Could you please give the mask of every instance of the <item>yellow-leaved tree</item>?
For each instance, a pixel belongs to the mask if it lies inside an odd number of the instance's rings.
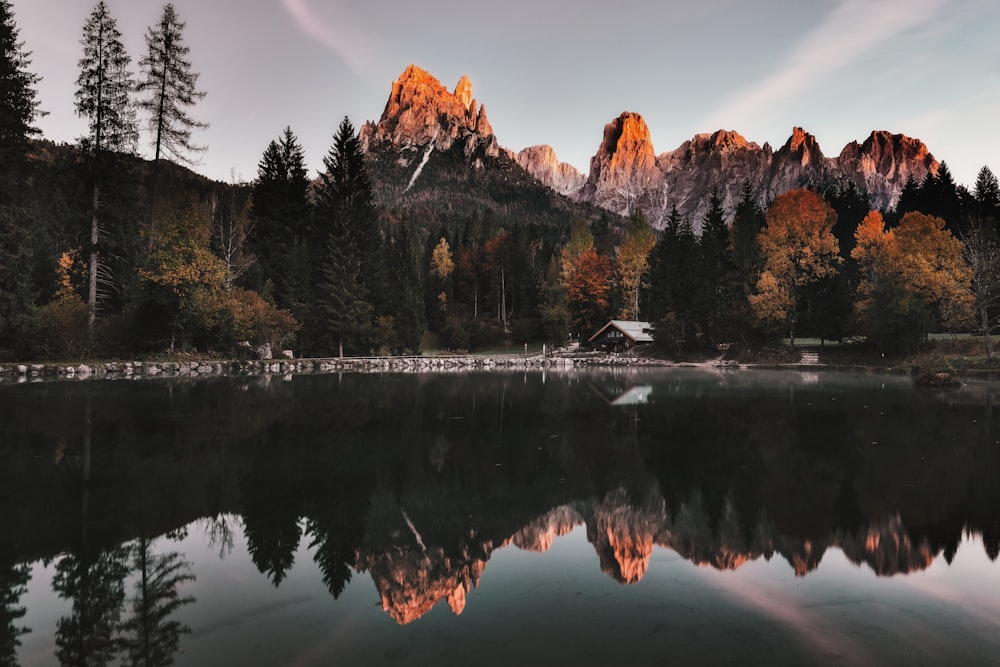
[[[760,321],[782,324],[788,332],[790,346],[794,348],[796,326],[805,288],[821,279],[835,275],[840,262],[838,241],[832,232],[836,219],[836,213],[822,197],[813,191],[802,189],[786,192],[776,197],[766,214],[767,225],[758,236],[764,267],[757,281],[756,290],[749,298],[755,317]]]
[[[617,250],[617,268],[622,305],[619,314],[620,318],[626,320],[639,320],[639,293],[649,269],[649,256],[656,242],[656,236],[642,211],[635,211],[631,217],[624,240]]]
[[[970,288],[973,273],[963,259],[962,243],[947,230],[942,219],[915,212],[906,213],[896,228],[887,230],[881,214],[873,210],[864,219],[855,232],[856,246],[851,255],[858,267],[860,279],[855,296],[855,312],[860,329],[881,352],[911,351],[930,329],[940,325],[952,331],[971,321],[974,301]]]

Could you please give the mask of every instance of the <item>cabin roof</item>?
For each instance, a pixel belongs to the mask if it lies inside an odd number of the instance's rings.
[[[611,320],[587,340],[591,343],[601,336],[610,328],[614,328],[620,331],[635,343],[649,343],[653,342],[652,331],[652,324],[644,321],[635,321]]]

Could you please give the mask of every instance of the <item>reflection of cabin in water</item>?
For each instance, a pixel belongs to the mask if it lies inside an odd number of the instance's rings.
[[[611,320],[588,340],[589,345],[594,348],[612,352],[626,352],[638,345],[653,343],[652,326],[649,322],[633,321]]]

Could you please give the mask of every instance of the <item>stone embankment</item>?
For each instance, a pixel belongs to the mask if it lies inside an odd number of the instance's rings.
[[[262,375],[323,374],[345,372],[373,373],[390,372],[457,372],[491,370],[550,369],[568,369],[599,366],[628,366],[640,364],[655,364],[659,362],[626,355],[611,355],[600,353],[556,353],[547,355],[513,355],[483,356],[461,355],[326,358],[322,359],[159,361],[140,361],[64,364],[0,364],[0,382],[27,382],[51,380],[120,379]]]

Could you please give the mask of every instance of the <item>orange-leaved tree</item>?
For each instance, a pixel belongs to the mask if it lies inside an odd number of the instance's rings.
[[[759,234],[759,243],[764,262],[764,268],[758,279],[755,292],[748,297],[755,316],[759,321],[779,323],[787,327],[790,345],[794,348],[795,330],[806,287],[824,278],[835,275],[840,262],[838,241],[832,232],[837,213],[818,194],[809,190],[801,189],[786,192],[776,197],[766,215],[767,226]]]
[[[608,257],[597,253],[595,249],[591,248],[578,255],[573,264],[572,271],[566,286],[572,320],[578,332],[585,337],[595,332],[598,326],[603,325],[608,313],[612,272],[611,263]]]

